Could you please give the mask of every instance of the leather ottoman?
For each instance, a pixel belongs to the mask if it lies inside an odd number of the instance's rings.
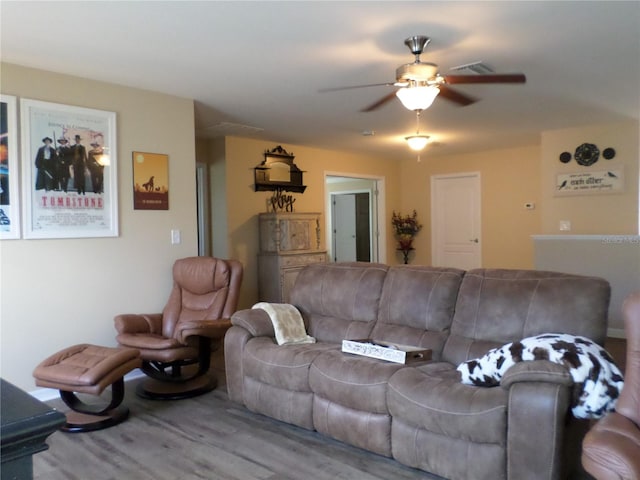
[[[118,424],[128,417],[129,409],[121,404],[124,397],[124,375],[141,365],[140,353],[137,349],[101,347],[89,344],[80,344],[67,348],[52,355],[40,363],[33,372],[37,386],[58,389],[62,400],[72,410],[66,414],[67,420],[61,430],[69,432],[80,432],[98,430]],[[108,404],[102,403],[86,403],[79,398],[76,393],[98,396],[111,385],[111,399]]]

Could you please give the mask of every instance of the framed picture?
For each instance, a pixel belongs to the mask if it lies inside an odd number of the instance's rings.
[[[134,209],[141,210],[169,210],[169,196],[168,155],[135,151],[132,153],[133,167],[134,197]]]
[[[24,214],[24,238],[50,238],[113,237],[118,236],[116,113],[27,99],[21,99],[22,155]]]
[[[0,95],[0,239],[20,239],[19,174],[17,114],[16,108],[17,104],[16,97],[8,95]]]

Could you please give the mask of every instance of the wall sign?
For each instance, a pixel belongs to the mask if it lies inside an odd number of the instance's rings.
[[[557,174],[556,178],[555,195],[585,195],[611,193],[622,193],[624,185],[623,167],[618,167],[610,170],[573,173],[563,173]]]

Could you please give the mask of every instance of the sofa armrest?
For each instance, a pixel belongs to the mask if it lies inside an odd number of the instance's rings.
[[[505,372],[501,381],[501,386],[506,389],[510,389],[515,383],[530,382],[541,382],[558,384],[571,387],[574,383],[568,369],[562,365],[545,360],[535,360],[533,361],[525,361],[516,363]]]
[[[181,322],[177,325],[174,333],[174,337],[183,344],[187,344],[187,337],[196,336],[206,337],[212,339],[219,339],[223,337],[227,330],[231,327],[231,323],[230,319],[216,319],[214,320],[198,320]]]
[[[553,480],[564,478],[563,470],[570,467],[574,460],[565,458],[565,443],[570,441],[566,435],[567,416],[570,406],[570,387],[558,383],[546,382],[523,381],[514,383],[509,388],[507,442],[508,447],[507,460],[508,480],[536,479]]]
[[[162,330],[162,314],[158,313],[156,314],[125,314],[117,315],[114,319],[115,328],[119,335],[143,333],[160,334]]]
[[[232,325],[240,327],[245,329],[254,337],[264,336],[275,337],[275,331],[269,315],[263,309],[247,309],[245,310],[241,310],[233,314],[231,321]]]

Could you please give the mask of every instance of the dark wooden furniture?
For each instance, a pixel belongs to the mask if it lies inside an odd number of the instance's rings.
[[[0,433],[0,477],[4,480],[24,480],[33,478],[33,468],[32,455],[48,449],[45,439],[65,423],[65,415],[41,402],[7,381],[0,379],[0,420],[1,424]]]

